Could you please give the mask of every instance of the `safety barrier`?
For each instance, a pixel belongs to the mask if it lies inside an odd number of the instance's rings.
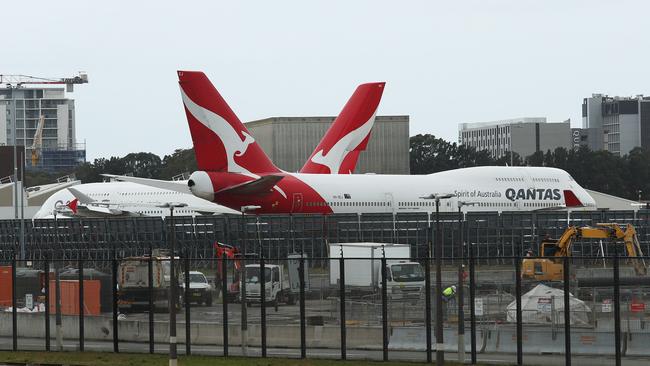
[[[389,350],[420,351],[426,350],[426,331],[424,327],[393,327],[389,339]],[[444,341],[444,351],[456,352],[458,349],[458,333],[456,329],[444,329],[443,333]],[[485,348],[485,344],[486,340],[484,331],[477,330],[476,338],[477,344],[477,352],[483,352]],[[464,338],[465,349],[468,353],[471,349],[471,337],[468,329],[466,330]],[[434,332],[432,330],[432,350],[436,350],[436,340]]]
[[[572,354],[581,355],[614,355],[615,353],[613,332],[575,331],[571,331],[571,350]],[[563,354],[565,350],[565,346],[564,333],[542,330],[526,330],[522,335],[522,349],[524,353],[533,354]],[[517,353],[517,339],[515,330],[503,329],[489,331],[487,339],[485,351],[499,353]],[[621,342],[621,352],[625,354],[625,342]]]
[[[627,333],[624,339],[626,339],[626,347],[625,356],[650,356],[650,333],[645,333],[631,332]]]
[[[381,349],[382,339],[382,327],[348,327],[347,344],[349,348],[364,349]],[[329,348],[338,348],[340,344],[340,330],[338,326],[306,326],[306,339],[308,347]],[[267,325],[267,344],[272,347],[293,348],[300,344],[300,327],[296,325]],[[208,323],[191,323],[190,336],[192,344],[201,345],[223,345],[223,332],[220,324]],[[100,316],[87,316],[84,320],[84,339],[95,341],[112,341],[112,317]],[[118,333],[120,341],[135,342],[149,342],[149,324],[145,321],[124,319],[118,321]],[[30,338],[44,338],[44,313],[19,313],[18,322],[19,337]],[[62,332],[64,339],[79,339],[79,317],[62,315]],[[154,325],[154,342],[159,343],[165,343],[169,341],[169,330],[168,323],[156,321]],[[258,345],[261,341],[261,324],[248,324],[247,340],[249,345]],[[0,337],[11,337],[11,313],[0,313]],[[229,326],[229,344],[233,346],[240,346],[241,336],[241,331],[238,325]],[[185,322],[177,322],[177,339],[179,343],[185,343]],[[50,322],[50,332],[54,337],[55,327],[55,318],[51,315]]]

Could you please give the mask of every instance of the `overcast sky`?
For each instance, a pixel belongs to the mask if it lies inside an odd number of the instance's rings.
[[[650,1],[462,1],[327,1],[204,1],[105,1],[12,1],[2,4],[3,35],[0,57],[0,73],[55,77],[71,77],[78,71],[88,71],[90,84],[78,86],[72,96],[76,101],[77,139],[87,141],[87,159],[123,155],[130,152],[145,151],[161,155],[192,146],[177,85],[176,69],[201,70],[207,74],[243,122],[275,116],[337,115],[358,83],[373,81],[388,82],[378,114],[407,114],[411,116],[410,134],[429,133],[456,142],[459,123],[522,117],[548,117],[549,121],[561,121],[571,117],[573,127],[581,124],[580,107],[583,98],[594,93],[623,95],[650,94],[650,28],[648,24]]]

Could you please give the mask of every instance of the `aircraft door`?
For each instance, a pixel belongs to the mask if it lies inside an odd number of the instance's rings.
[[[303,197],[302,193],[293,193],[293,197],[292,208],[291,212],[295,213],[300,212],[302,211],[303,201]]]
[[[394,200],[392,193],[385,193],[385,201],[386,201],[388,206],[387,206],[385,211],[395,213],[395,209]]]

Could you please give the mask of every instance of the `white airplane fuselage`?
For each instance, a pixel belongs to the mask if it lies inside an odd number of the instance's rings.
[[[69,190],[63,189],[55,193],[46,200],[34,217],[34,219],[53,218],[55,213],[59,217],[78,217],[82,216],[93,217],[120,216],[124,215],[137,216],[155,216],[164,217],[170,214],[170,208],[159,207],[167,203],[182,203],[188,205],[184,207],[175,207],[174,216],[192,216],[199,215],[203,212],[210,213],[238,213],[227,208],[205,200],[188,193],[182,193],[129,182],[105,182],[103,183],[90,183],[75,185],[75,189],[94,200],[93,204],[79,203],[79,213],[75,214],[67,205],[76,198]],[[89,208],[90,205],[97,208]]]
[[[474,204],[463,207],[463,211],[530,211],[559,208],[579,209],[596,205],[593,199],[567,172],[555,168],[533,167],[496,167],[492,166],[457,169],[426,175],[342,175],[282,173],[283,177],[269,193],[262,195],[225,195],[218,192],[225,187],[236,184],[241,175],[236,176],[232,173],[196,172],[189,178],[195,185],[190,188],[195,195],[235,209],[248,205],[261,206],[254,213],[264,214],[281,213],[377,213],[428,212],[435,211],[435,200],[423,198],[432,195],[454,194],[452,198],[440,201],[440,211],[458,211],[458,201]]]

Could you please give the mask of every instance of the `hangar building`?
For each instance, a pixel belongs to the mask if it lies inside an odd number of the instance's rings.
[[[246,123],[247,127],[255,139],[278,167],[289,172],[296,172],[303,166],[332,123],[335,117],[272,117]],[[409,115],[398,115],[396,116],[377,116],[370,140],[367,148],[360,156],[355,173],[400,174],[409,174]]]

